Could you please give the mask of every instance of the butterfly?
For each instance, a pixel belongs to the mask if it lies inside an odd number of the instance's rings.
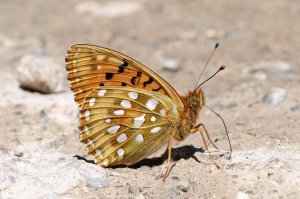
[[[105,167],[111,167],[119,165],[132,165],[152,154],[167,144],[168,144],[168,161],[170,164],[171,158],[171,151],[173,140],[182,141],[192,133],[199,132],[204,143],[205,148],[209,153],[207,139],[217,148],[211,139],[203,123],[196,125],[196,120],[201,110],[205,105],[205,96],[200,84],[194,91],[191,91],[186,96],[180,96],[171,85],[158,75],[147,67],[135,60],[119,52],[103,47],[93,45],[81,44],[76,44],[71,47],[66,56],[66,68],[71,89],[80,112],[80,119],[79,126],[81,142],[84,143],[89,154],[93,155],[95,163]],[[168,163],[168,168],[164,178],[168,175],[170,168]],[[224,69],[223,65],[218,71]]]

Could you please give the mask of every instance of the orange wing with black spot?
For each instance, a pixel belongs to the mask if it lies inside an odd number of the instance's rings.
[[[183,110],[183,104],[178,94],[169,84],[153,71],[137,61],[123,54],[113,50],[98,46],[82,44],[78,44],[71,47],[66,57],[66,66],[68,73],[68,78],[70,82],[72,90],[75,96],[75,100],[79,105],[81,107],[87,95],[96,89],[102,86],[123,86],[143,89],[158,92],[171,98],[175,103],[179,111]]]

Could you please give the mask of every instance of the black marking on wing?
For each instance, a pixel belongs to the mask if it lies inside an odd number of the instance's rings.
[[[148,80],[143,83],[143,87],[145,88],[147,84],[150,84],[154,81],[152,77],[149,77],[149,80]]]
[[[123,73],[125,68],[129,65],[128,64],[125,60],[124,63],[121,65],[119,67],[118,73]]]
[[[152,89],[152,91],[159,91],[161,88],[161,86],[155,89]]]
[[[124,82],[122,82],[121,86],[126,86],[126,83]]]
[[[140,79],[142,72],[140,71],[138,71],[136,76],[132,77],[131,82],[133,85],[137,85],[139,83],[136,83],[136,79],[139,78]]]
[[[112,79],[112,78],[114,74],[112,73],[106,73],[106,80],[108,80]]]

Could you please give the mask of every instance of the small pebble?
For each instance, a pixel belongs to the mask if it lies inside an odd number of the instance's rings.
[[[188,182],[182,181],[183,182],[179,182],[179,185],[178,183],[177,187],[181,192],[188,192],[190,190],[190,186]]]
[[[177,72],[180,68],[180,61],[178,59],[168,58],[162,58],[160,62],[160,63],[163,67],[163,69],[168,70],[172,72]]]
[[[250,199],[249,195],[244,192],[238,192],[237,195],[237,197],[235,198],[240,199]]]
[[[164,175],[165,174],[162,173],[158,174],[156,177],[155,175],[155,180],[158,180],[164,177]]]
[[[287,91],[281,88],[274,88],[270,90],[264,95],[263,100],[264,103],[274,106],[274,107],[279,105],[280,104],[286,99],[287,95]]]
[[[180,190],[178,188],[174,187],[172,187],[169,191],[169,197],[172,198],[180,196]]]
[[[290,108],[290,110],[295,111],[296,111],[300,110],[300,104],[297,104],[293,106]]]
[[[179,181],[181,179],[177,176],[172,176],[171,179],[173,180],[175,180]]]
[[[141,193],[142,191],[141,187],[139,187],[133,184],[129,184],[128,189],[128,193],[131,193],[136,194],[136,195]]]
[[[141,194],[137,196],[136,195],[135,199],[144,199],[145,197]]]
[[[14,155],[18,157],[22,157],[24,154],[24,147],[21,145],[19,145],[15,147],[14,150]]]

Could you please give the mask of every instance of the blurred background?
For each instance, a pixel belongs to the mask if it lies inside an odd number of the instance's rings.
[[[0,195],[4,198],[15,198],[22,196],[33,198],[49,197],[55,198],[66,197],[75,198],[85,196],[105,198],[196,198],[258,198],[295,198],[299,197],[300,175],[300,99],[300,62],[299,58],[300,46],[300,27],[298,23],[300,4],[296,1],[249,1],[227,0],[198,1],[168,0],[157,1],[143,0],[84,1],[34,0],[21,1],[13,0],[8,1],[0,0],[0,7],[0,119]],[[224,63],[227,68],[203,86],[208,105],[222,115],[227,125],[234,151],[233,158],[229,161],[223,157],[217,158],[224,168],[220,170],[215,169],[205,154],[196,151],[202,147],[200,136],[192,135],[183,142],[175,144],[174,149],[191,145],[191,150],[200,163],[191,158],[181,159],[175,166],[167,183],[162,185],[162,176],[166,163],[151,167],[147,164],[138,168],[103,169],[94,165],[71,158],[76,154],[90,159],[79,141],[79,133],[77,129],[78,113],[67,81],[64,60],[66,52],[72,44],[83,43],[103,46],[122,52],[150,67],[172,85],[180,94],[184,95],[195,86],[198,77],[216,42],[221,43],[204,73],[202,81],[217,70]],[[218,140],[217,144],[224,150],[229,150],[221,121],[208,110],[203,110],[199,119],[206,124],[212,137]]]

